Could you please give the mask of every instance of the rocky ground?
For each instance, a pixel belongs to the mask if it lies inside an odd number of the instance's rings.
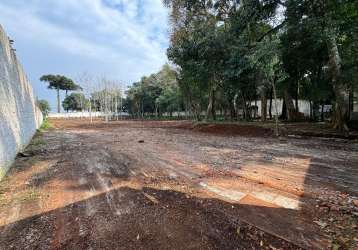
[[[52,120],[53,129],[39,133],[25,152],[19,155],[14,165],[4,180],[0,182],[0,249],[302,249],[356,249],[358,245],[358,157],[357,142],[353,140],[288,136],[274,139],[271,129],[252,126],[212,125],[194,126],[189,122],[119,121],[107,123],[96,121],[92,124],[85,120]]]

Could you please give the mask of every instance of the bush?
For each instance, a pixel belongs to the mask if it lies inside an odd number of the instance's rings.
[[[37,105],[41,111],[44,117],[47,117],[48,114],[51,110],[51,108],[47,100],[38,100],[37,103]]]

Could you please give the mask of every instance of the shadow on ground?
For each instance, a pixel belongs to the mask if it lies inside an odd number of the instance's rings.
[[[288,249],[298,249],[298,247],[277,238],[241,221],[237,214],[237,210],[253,209],[241,205],[233,204],[216,199],[205,199],[189,196],[183,193],[172,191],[147,188],[140,190],[129,188],[119,188],[69,205],[52,211],[25,219],[0,228],[1,235],[0,244],[0,249],[268,249],[272,247]],[[277,208],[264,208],[268,210],[277,210]]]
[[[0,249],[231,249],[323,249],[337,246],[344,249],[354,245],[354,230],[357,220],[352,217],[350,195],[357,195],[357,170],[354,166],[354,162],[345,160],[343,155],[335,155],[336,162],[332,162],[328,152],[326,158],[318,157],[309,157],[299,152],[286,152],[273,148],[269,150],[276,157],[291,157],[308,162],[301,184],[302,190],[296,193],[292,190],[286,190],[299,196],[301,206],[297,209],[288,209],[258,199],[250,194],[237,201],[214,195],[210,198],[186,192],[145,187],[145,182],[138,188],[126,186],[132,176],[131,171],[138,171],[136,159],[127,154],[114,151],[105,144],[97,145],[81,143],[81,134],[77,134],[78,139],[68,134],[58,142],[59,146],[48,144],[42,153],[46,159],[46,154],[55,153],[56,163],[29,176],[29,186],[46,188],[54,182],[65,183],[64,193],[70,192],[78,195],[75,202],[66,203],[68,197],[62,196],[58,208],[4,225],[0,229]],[[178,126],[171,122],[165,123],[161,128],[161,123],[153,122],[136,124],[126,121],[121,126],[135,129],[174,128],[174,133],[178,133]],[[302,149],[313,149],[315,145],[306,144],[304,140],[293,140]],[[28,204],[21,209],[32,212],[41,211],[35,201],[33,207]],[[332,143],[326,147],[327,152],[341,150],[342,144],[336,145]],[[117,124],[99,124],[99,129],[117,128]],[[84,199],[79,194],[96,190]],[[256,164],[266,164],[272,160],[260,159]],[[87,125],[81,129],[96,130],[96,126]],[[71,129],[80,129],[80,123],[75,123]],[[27,172],[27,168],[19,168],[18,173]],[[269,185],[258,180],[255,185]],[[64,156],[57,155],[58,151],[65,152]],[[270,188],[280,188],[284,192],[285,186],[275,187]],[[117,187],[117,183],[124,183],[122,187]],[[192,180],[194,186],[200,181]],[[155,159],[147,165],[156,163]],[[237,175],[243,170],[238,168]],[[339,231],[336,226],[344,227]],[[351,150],[350,144],[345,150]],[[255,153],[266,153],[259,150]],[[286,175],[287,179],[294,177]],[[243,180],[235,177],[237,181]]]

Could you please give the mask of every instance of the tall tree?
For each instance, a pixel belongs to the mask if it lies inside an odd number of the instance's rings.
[[[178,68],[178,82],[184,97],[193,109],[201,110],[206,106],[207,118],[215,116],[215,106],[230,108],[232,117],[242,110],[244,118],[251,119],[252,103],[261,97],[262,105],[261,116],[264,121],[267,115],[266,101],[268,92],[283,99],[283,118],[293,121],[301,118],[298,99],[304,99],[311,103],[315,111],[319,105],[332,104],[334,112],[332,118],[334,127],[341,130],[348,131],[347,122],[351,115],[353,91],[357,86],[358,64],[357,56],[358,50],[358,1],[354,0],[242,0],[164,0],[165,5],[171,9],[170,19],[172,28],[168,57]]]
[[[41,81],[49,83],[48,84],[48,88],[51,89],[55,89],[57,92],[57,112],[59,113],[61,112],[60,99],[60,90],[66,90],[66,94],[67,92],[67,91],[73,88],[80,88],[79,86],[74,83],[72,79],[66,77],[61,75],[53,75],[49,74],[51,75],[43,75],[40,79]]]
[[[311,43],[307,43],[300,51],[301,53],[297,55],[298,61],[302,61],[303,68],[310,64],[309,62],[311,57],[304,57],[305,51],[313,50],[310,48],[319,48],[326,53],[326,58],[323,64],[318,62],[321,67],[317,72],[324,74],[332,88],[334,94],[333,113],[332,121],[334,127],[342,131],[348,131],[347,123],[349,118],[349,102],[350,90],[354,80],[351,76],[352,69],[357,69],[357,60],[354,58],[356,50],[350,48],[358,46],[357,32],[356,25],[358,22],[358,2],[353,0],[344,0],[340,1],[330,0],[323,1],[317,0],[289,0],[287,3],[286,17],[289,25],[287,30],[288,34],[296,33],[296,37],[301,36],[292,44],[296,45],[302,43],[306,37],[314,37]],[[312,74],[312,69],[308,72],[301,71],[301,78]],[[323,58],[317,57],[313,59]],[[290,73],[291,77],[294,74]]]

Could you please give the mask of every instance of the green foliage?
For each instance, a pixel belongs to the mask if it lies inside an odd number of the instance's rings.
[[[273,27],[264,22],[274,14],[278,1],[246,1],[239,5],[236,1],[166,1],[173,9],[172,16],[174,33],[172,35],[171,44],[168,50],[168,58],[180,67],[179,83],[193,112],[196,108],[200,112],[208,105],[207,112],[215,113],[215,105],[234,110],[234,99],[237,95],[241,98],[235,103],[244,109],[248,109],[251,102],[257,98],[257,87],[268,81],[260,77],[263,73],[256,61],[261,59],[253,60],[260,39]],[[260,55],[260,58],[273,58],[268,55]],[[226,99],[217,100],[219,96]],[[263,49],[260,52],[271,52]],[[264,41],[269,44],[269,39]],[[235,116],[234,111],[231,116]]]
[[[57,112],[60,113],[60,90],[65,90],[66,92],[66,98],[67,96],[67,92],[70,91],[77,90],[81,90],[82,88],[78,85],[74,83],[72,79],[66,77],[61,75],[43,75],[40,79],[41,81],[49,83],[48,84],[48,88],[51,89],[55,89],[57,92]]]
[[[81,88],[80,86],[75,84],[73,80],[64,76],[60,75],[43,75],[40,79],[40,80],[48,83],[48,88],[51,89],[65,90],[69,91],[76,90],[80,90]]]
[[[342,89],[352,89],[357,86],[358,78],[358,29],[358,2],[351,0],[336,1],[332,0],[323,1],[319,0],[247,0],[243,1],[227,0],[165,0],[164,4],[171,8],[171,18],[172,30],[170,47],[167,52],[169,58],[178,68],[178,84],[186,104],[192,112],[201,112],[207,104],[208,109],[231,109],[231,116],[236,116],[239,110],[243,110],[245,118],[250,118],[249,110],[252,101],[257,100],[259,96],[264,97],[276,85],[278,98],[285,98],[284,112],[290,112],[289,118],[298,111],[298,107],[294,108],[292,97],[307,100],[315,106],[325,104],[333,104],[343,98]],[[344,108],[338,106],[346,105],[342,102],[337,106],[344,113]],[[336,45],[339,51],[333,51]],[[285,14],[278,14],[280,10]]]
[[[44,117],[47,117],[48,114],[51,110],[51,108],[47,100],[38,100],[37,103],[37,105],[41,111]]]
[[[52,128],[52,126],[48,119],[46,117],[43,121],[43,122],[41,126],[38,131],[41,132]]]
[[[71,93],[71,95],[67,96],[62,103],[64,110],[69,111],[81,111],[88,108],[89,106],[89,100],[85,98],[85,96],[81,93]]]
[[[164,65],[162,69],[158,73],[150,75],[149,77],[143,77],[140,81],[133,84],[131,88],[127,92],[127,97],[124,104],[125,108],[130,114],[142,117],[146,114],[159,116],[163,113],[167,112],[171,114],[173,111],[182,111],[182,99],[176,76],[176,72],[168,65]]]

